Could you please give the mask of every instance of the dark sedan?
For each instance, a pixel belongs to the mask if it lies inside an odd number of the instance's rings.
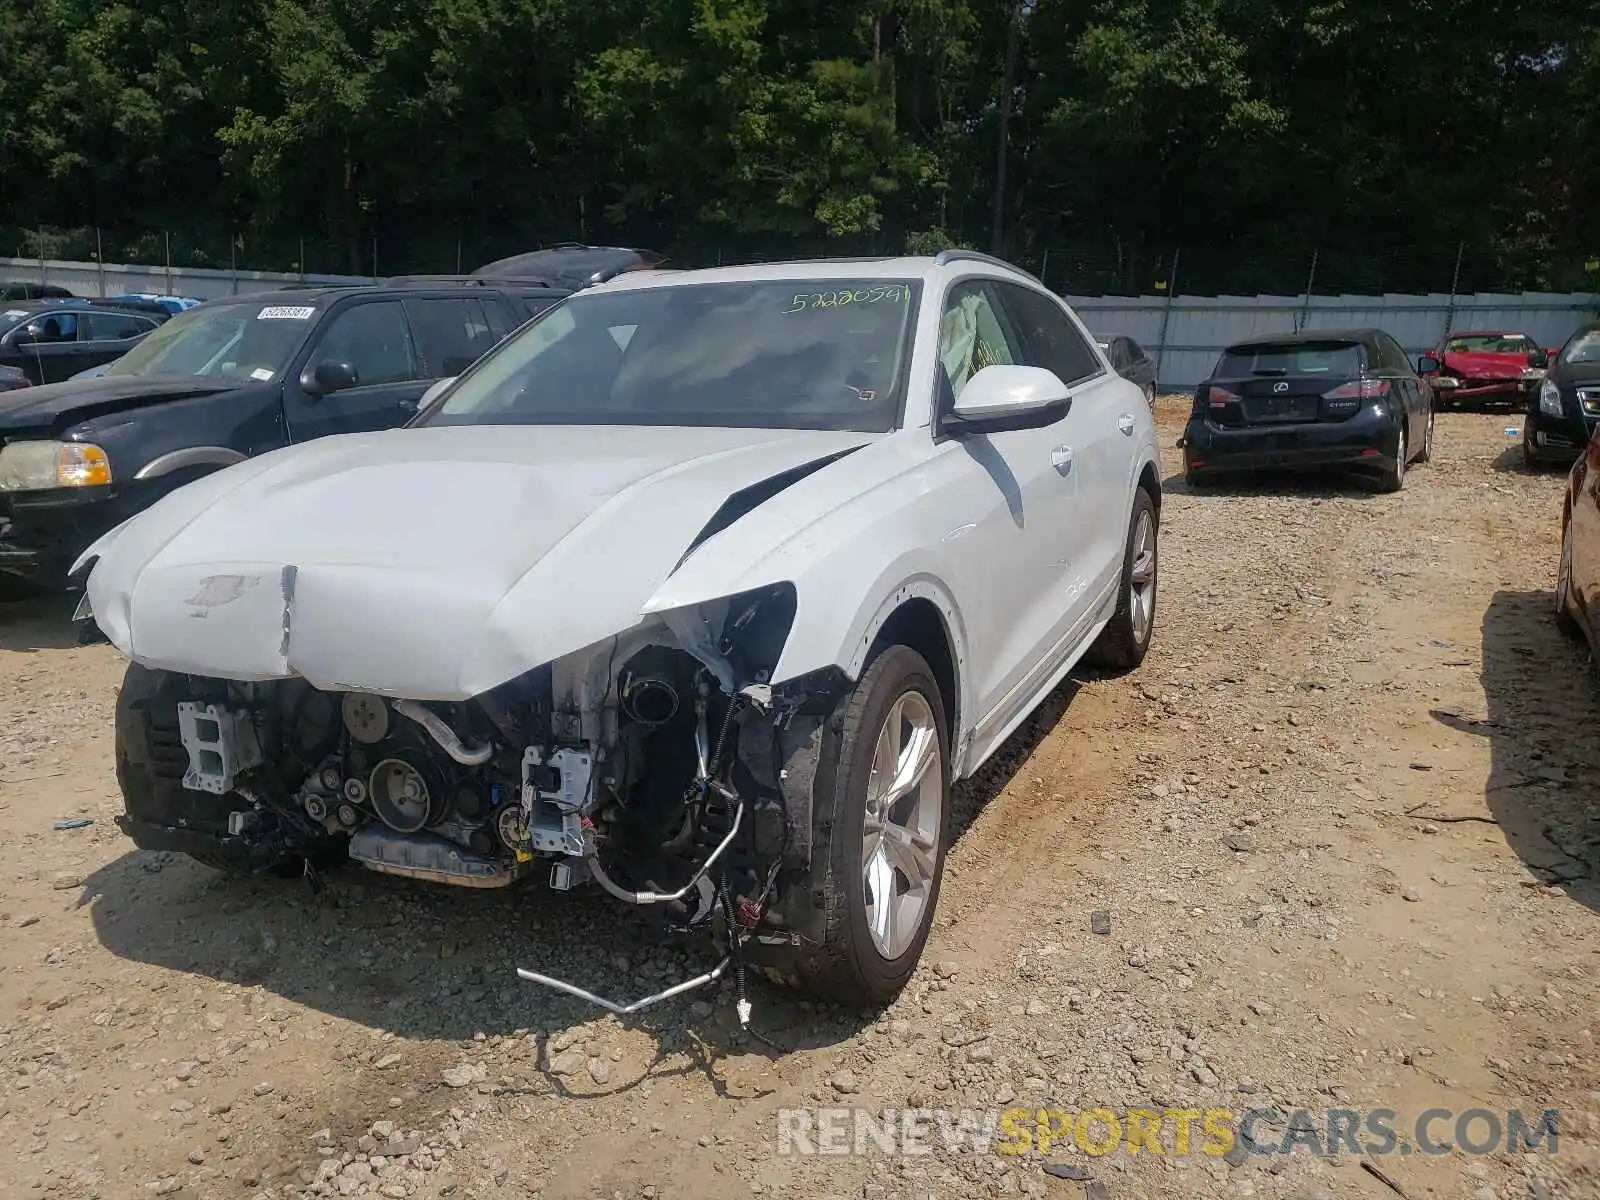
[[[1600,321],[1578,329],[1550,365],[1536,392],[1528,398],[1522,447],[1525,462],[1531,468],[1543,463],[1571,463],[1590,443],[1592,433],[1600,423]]]
[[[1145,392],[1147,398],[1153,406],[1157,387],[1156,365],[1137,341],[1124,335],[1103,335],[1096,339],[1111,365],[1119,374],[1140,386]]]
[[[79,302],[68,304],[35,301],[0,307],[0,365],[17,368],[34,384],[58,383],[81,371],[119,358],[167,318],[110,306],[92,306]]]
[[[1430,459],[1434,430],[1433,391],[1418,374],[1438,367],[1431,358],[1423,358],[1415,370],[1399,344],[1381,329],[1310,331],[1238,342],[1224,350],[1209,379],[1199,385],[1183,440],[1186,480],[1195,485],[1217,475],[1248,471],[1344,467],[1372,475],[1384,491],[1399,491],[1409,463]]]

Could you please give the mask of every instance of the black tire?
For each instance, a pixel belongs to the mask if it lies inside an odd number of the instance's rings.
[[[189,761],[179,734],[177,708],[180,699],[172,675],[130,663],[115,704],[114,768],[127,815],[133,820],[160,825],[176,825],[181,817],[192,827],[216,827],[219,841],[225,832],[228,812],[248,810],[253,805],[238,795],[218,796],[188,791],[181,782]],[[216,851],[189,852],[189,857],[207,867],[242,878],[265,871],[298,877],[303,871],[301,859],[286,857],[266,865],[220,848]]]
[[[1201,489],[1208,486],[1208,479],[1205,475],[1198,473],[1186,468],[1184,478],[1186,486],[1193,490]]]
[[[1522,445],[1522,456],[1525,469],[1532,472],[1541,471],[1542,464],[1528,432],[1525,427]]]
[[[1418,463],[1431,463],[1433,455],[1435,430],[1435,410],[1429,406],[1423,444],[1414,461]]]
[[[1120,576],[1116,609],[1110,621],[1085,655],[1085,662],[1093,666],[1120,671],[1132,670],[1142,664],[1152,639],[1155,625],[1155,607],[1159,591],[1159,519],[1153,500],[1142,486],[1136,491],[1125,540],[1124,560]],[[1149,516],[1152,554],[1150,589],[1151,610],[1148,623],[1141,634],[1134,619],[1134,580],[1136,541],[1142,518]]]
[[[888,645],[874,658],[854,688],[838,702],[828,719],[815,783],[818,821],[809,888],[825,913],[820,944],[799,949],[779,975],[818,998],[859,1009],[872,1009],[894,1000],[916,970],[936,912],[951,821],[949,740],[943,701],[935,675],[922,655],[905,645]],[[908,692],[918,692],[931,710],[939,748],[940,821],[929,896],[917,930],[903,951],[891,960],[882,955],[868,930],[863,838],[868,788],[878,736],[895,703]]]
[[[1581,625],[1571,612],[1570,589],[1570,518],[1563,521],[1561,555],[1558,565],[1558,577],[1556,586],[1554,619],[1558,629],[1566,636],[1575,639],[1582,638]]]
[[[1380,491],[1386,493],[1398,492],[1403,489],[1409,453],[1409,449],[1403,424],[1397,432],[1397,441],[1393,459],[1393,466],[1385,467],[1380,474],[1378,481]]]

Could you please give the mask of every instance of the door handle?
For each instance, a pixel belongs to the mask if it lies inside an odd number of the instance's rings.
[[[406,410],[416,410],[419,404],[419,400],[411,398],[402,398],[397,403],[397,407]]]
[[[1054,448],[1051,453],[1052,466],[1059,472],[1064,474],[1070,471],[1073,460],[1073,452],[1071,447],[1063,445]]]
[[[1135,430],[1136,424],[1134,418],[1128,414],[1122,414],[1118,420],[1118,428],[1121,433],[1126,436],[1132,436]]]

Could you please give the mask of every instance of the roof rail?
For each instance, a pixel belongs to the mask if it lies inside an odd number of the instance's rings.
[[[443,274],[435,275],[420,274],[389,277],[383,281],[383,286],[397,287],[420,286],[458,286],[467,287],[530,286],[565,292],[569,290],[542,276],[520,276],[512,274],[489,276]]]
[[[1031,273],[1001,258],[977,251],[961,249],[947,249],[938,253],[935,259],[936,265],[943,266],[960,261],[973,261],[1015,272],[1043,286],[1043,282]]]

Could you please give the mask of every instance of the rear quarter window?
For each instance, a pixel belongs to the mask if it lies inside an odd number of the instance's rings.
[[[1259,343],[1227,348],[1219,359],[1215,373],[1218,377],[1246,377],[1256,375],[1314,376],[1355,376],[1361,373],[1365,359],[1362,347],[1357,343],[1346,341],[1323,342]]]

